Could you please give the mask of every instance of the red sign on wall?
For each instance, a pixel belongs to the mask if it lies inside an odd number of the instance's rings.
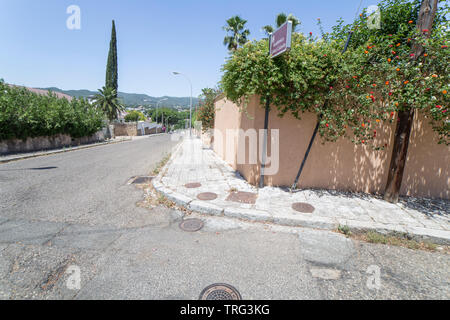
[[[292,21],[288,21],[285,23],[270,36],[270,55],[272,58],[277,56],[287,51],[291,48],[292,25]]]

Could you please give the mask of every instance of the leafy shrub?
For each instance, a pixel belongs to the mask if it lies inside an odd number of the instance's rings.
[[[216,89],[210,88],[203,88],[202,91],[201,100],[198,112],[196,116],[196,120],[202,122],[202,129],[204,132],[214,127],[215,113],[215,108],[214,101],[220,92]]]
[[[381,9],[381,29],[368,29],[366,11],[352,25],[345,25],[340,20],[331,34],[323,34],[321,39],[296,33],[292,37],[292,44],[290,52],[272,59],[268,54],[268,39],[249,42],[230,56],[222,69],[224,74],[220,85],[228,99],[244,107],[250,96],[259,95],[263,106],[269,97],[271,105],[276,107],[280,117],[289,112],[299,120],[303,112],[315,112],[320,123],[319,134],[327,141],[334,141],[343,136],[351,138],[357,144],[371,144],[377,133],[375,128],[385,122],[394,123],[396,112],[413,108],[421,111],[429,119],[440,138],[440,143],[450,144],[450,124],[447,111],[449,99],[448,95],[450,79],[449,61],[450,55],[447,47],[449,22],[444,19],[449,12],[447,4],[441,2],[432,30],[416,30],[416,21],[421,2],[417,0],[383,0],[379,5]],[[418,57],[411,56],[413,44],[421,43],[425,52]],[[354,32],[348,51],[342,53],[349,30]],[[373,146],[380,149],[385,146]]]
[[[0,80],[0,141],[14,138],[25,139],[29,137],[48,136],[59,134],[67,134],[75,138],[86,136],[90,136],[102,128],[103,120],[104,117],[101,111],[90,105],[86,99],[74,99],[70,102],[66,99],[60,99],[56,95],[49,93],[47,96],[34,93],[24,88],[16,87],[11,87]]]
[[[145,121],[146,119],[145,115],[139,111],[133,110],[134,111],[130,111],[124,118],[126,122],[132,122],[141,121]]]

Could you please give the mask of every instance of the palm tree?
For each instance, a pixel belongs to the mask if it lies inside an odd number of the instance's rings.
[[[297,27],[301,24],[300,20],[292,14],[286,15],[285,13],[281,13],[277,15],[275,22],[276,28],[278,28],[282,26],[285,22],[290,21],[292,22],[292,32],[296,32]],[[274,32],[274,28],[270,25],[265,25],[262,29],[266,34],[267,35],[268,35]]]
[[[235,51],[238,47],[244,45],[248,41],[247,39],[251,32],[247,29],[244,29],[247,22],[247,20],[244,20],[237,15],[232,17],[226,21],[227,25],[222,28],[228,33],[231,33],[224,38],[224,44],[228,49],[230,51]]]
[[[119,114],[123,109],[117,97],[116,90],[112,88],[106,87],[101,88],[103,89],[99,89],[99,93],[95,95],[94,100],[95,105],[104,112],[108,119],[112,121],[118,118]]]

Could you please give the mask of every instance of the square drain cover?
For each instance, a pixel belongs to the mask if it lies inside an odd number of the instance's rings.
[[[151,182],[154,177],[148,176],[142,176],[135,178],[132,183],[133,184],[146,184]]]

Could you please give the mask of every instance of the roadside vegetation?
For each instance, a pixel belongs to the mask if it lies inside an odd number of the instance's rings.
[[[163,117],[164,119],[164,124],[168,123],[170,126],[174,126],[174,129],[184,129],[186,124],[185,119],[189,119],[189,111],[178,111],[167,107],[161,108],[163,107],[155,109],[148,109],[146,112],[147,117],[151,117],[152,121],[155,122],[161,123]]]
[[[97,108],[103,112],[109,121],[113,121],[119,117],[120,112],[124,110],[121,104],[118,99],[116,90],[109,87],[104,87],[98,91],[100,92],[94,96],[94,103]]]
[[[67,134],[74,138],[89,136],[95,133],[101,129],[103,125],[104,116],[102,112],[92,105],[84,98],[74,99],[70,102],[66,99],[62,99],[51,93],[46,96],[31,92],[25,88],[10,86],[0,79],[0,140],[17,139],[25,139],[29,137],[48,136],[60,134]]]
[[[290,53],[271,59],[268,54],[268,39],[249,42],[232,51],[222,70],[224,74],[220,85],[228,99],[243,106],[252,95],[259,95],[263,106],[269,97],[271,105],[277,108],[280,117],[289,112],[299,120],[304,112],[314,112],[319,120],[319,133],[325,141],[335,141],[341,137],[347,137],[357,144],[370,145],[379,150],[388,146],[373,144],[381,124],[397,122],[399,113],[409,110],[418,110],[426,116],[439,136],[439,143],[450,144],[450,125],[448,114],[450,71],[450,57],[447,45],[449,23],[445,17],[449,12],[449,4],[441,1],[431,30],[418,30],[416,26],[421,0],[383,0],[379,5],[381,12],[381,29],[369,29],[367,22],[370,17],[365,10],[353,24],[345,25],[341,20],[333,27],[333,31],[317,37],[312,34],[293,33]],[[350,30],[353,34],[348,50],[342,54]],[[419,44],[423,49],[414,54],[412,48]]]
[[[161,161],[157,163],[157,164],[153,170],[152,169],[151,175],[154,176],[158,175],[161,171],[161,170],[168,162],[170,159],[171,155],[170,153],[166,155],[165,155]]]
[[[198,111],[195,115],[195,120],[202,122],[202,127],[203,133],[210,129],[214,128],[215,112],[215,108],[214,101],[220,93],[219,89],[213,88],[204,88],[200,97],[200,105]]]
[[[146,119],[145,115],[141,112],[134,110],[132,111],[130,111],[124,118],[125,121],[128,122],[146,121]]]
[[[337,232],[341,233],[345,235],[350,238],[361,241],[376,244],[380,244],[403,247],[414,250],[422,250],[434,252],[441,252],[449,254],[450,252],[450,247],[445,245],[439,245],[434,243],[430,241],[424,240],[420,241],[413,238],[406,234],[401,233],[391,234],[383,234],[373,231],[357,232],[353,233],[348,226],[339,225]]]

